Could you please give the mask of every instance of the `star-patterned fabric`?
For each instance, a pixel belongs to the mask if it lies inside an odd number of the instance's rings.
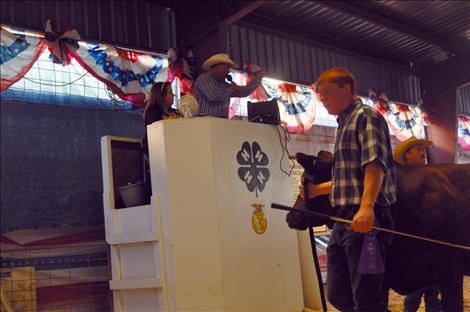
[[[24,35],[16,35],[10,32],[2,26],[1,30],[0,55],[1,91],[8,89],[13,84],[22,78],[26,74],[45,48],[45,43],[43,38]]]
[[[103,82],[117,94],[122,99],[132,102],[135,107],[143,107],[153,84],[159,81],[166,81],[168,77],[168,61],[166,56],[154,55],[138,53],[103,44],[92,44],[80,41],[78,50],[71,54],[77,61],[81,65],[91,74],[96,78]]]

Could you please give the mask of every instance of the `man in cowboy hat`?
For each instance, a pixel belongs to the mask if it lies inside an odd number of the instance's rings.
[[[201,74],[196,80],[194,90],[196,99],[198,103],[198,110],[195,116],[209,116],[223,118],[228,118],[230,99],[232,97],[245,97],[252,93],[258,86],[265,74],[264,70],[257,72],[253,80],[245,86],[240,86],[232,82],[228,83],[225,80],[231,68],[236,70],[239,66],[225,53],[217,54],[210,57],[204,62],[202,66],[205,73]]]
[[[398,144],[394,152],[394,160],[402,165],[411,164],[419,164],[424,165],[426,162],[426,148],[432,145],[432,141],[417,138],[413,136],[408,139]],[[404,301],[404,312],[413,312],[417,311],[420,305],[421,299],[424,294],[425,307],[425,311],[429,312],[436,311],[441,311],[441,303],[438,297],[439,293],[439,285],[433,284],[415,291],[407,296]]]

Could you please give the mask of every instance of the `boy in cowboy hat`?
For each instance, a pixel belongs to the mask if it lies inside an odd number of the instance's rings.
[[[228,118],[230,99],[232,97],[245,97],[252,93],[257,87],[265,75],[265,70],[257,72],[254,79],[246,86],[240,86],[232,82],[230,83],[224,82],[231,68],[237,69],[238,65],[225,53],[220,54],[216,54],[210,57],[204,62],[202,66],[205,73],[201,74],[196,80],[195,85],[195,94],[198,105],[198,110],[195,116],[209,116],[223,118]]]
[[[432,145],[432,141],[417,138],[413,136],[408,139],[398,144],[394,152],[394,160],[402,165],[411,164],[419,164],[424,165],[426,162],[426,148]],[[407,296],[404,301],[404,312],[413,312],[417,311],[420,305],[421,299],[424,294],[425,307],[425,311],[429,312],[436,311],[441,311],[441,303],[438,297],[439,293],[439,285],[433,284],[415,291]]]
[[[433,144],[431,141],[423,139],[418,139],[413,136],[408,139],[398,144],[394,152],[394,160],[400,164],[425,164],[426,160],[426,148]]]

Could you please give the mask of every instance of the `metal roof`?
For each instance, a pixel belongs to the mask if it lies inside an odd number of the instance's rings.
[[[61,1],[57,0],[21,1],[5,0],[1,2],[0,14],[2,23],[34,29],[43,30],[46,19],[55,16],[61,20],[64,25],[69,22],[76,27],[84,38],[138,47],[163,51],[176,44],[174,9],[184,18],[179,20],[179,32],[189,38],[194,38],[208,27],[215,25],[227,17],[233,15],[231,23],[238,20],[253,23],[337,48],[409,67],[411,63],[415,65],[427,65],[445,60],[450,56],[457,55],[470,51],[470,1],[381,1],[317,1],[295,0],[271,1],[258,0],[246,1],[233,0],[215,1],[180,0],[164,1],[139,0],[131,1]]]
[[[344,49],[408,66],[418,64],[424,65],[442,61],[453,55],[457,55],[470,51],[470,1],[303,1],[290,0],[286,1],[266,1],[263,5],[243,18],[255,23],[269,23],[271,27],[329,44]]]

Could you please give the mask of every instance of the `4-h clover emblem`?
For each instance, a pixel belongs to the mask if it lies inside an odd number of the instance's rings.
[[[250,192],[256,191],[254,192],[258,198],[258,191],[262,192],[270,176],[269,168],[265,167],[269,164],[268,156],[262,151],[260,146],[257,142],[253,142],[251,146],[246,140],[242,145],[241,149],[236,156],[237,160],[241,167],[238,170],[238,176],[243,181]]]

